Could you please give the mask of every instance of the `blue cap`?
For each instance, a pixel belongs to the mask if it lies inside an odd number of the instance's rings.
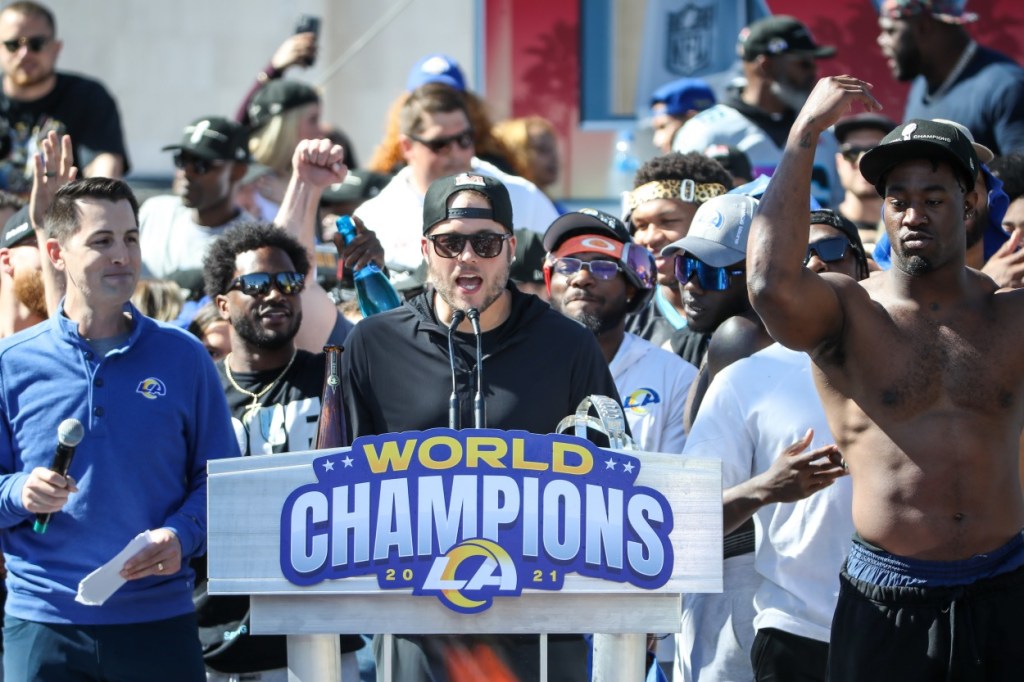
[[[460,91],[464,92],[466,88],[464,76],[457,62],[449,56],[439,53],[428,55],[422,58],[413,66],[407,78],[406,90],[410,92],[425,84],[434,82],[442,83]]]
[[[650,105],[665,104],[666,108],[665,113],[672,116],[684,116],[689,110],[702,111],[712,106],[716,103],[715,95],[705,80],[697,78],[683,78],[664,85],[655,90],[651,97]]]

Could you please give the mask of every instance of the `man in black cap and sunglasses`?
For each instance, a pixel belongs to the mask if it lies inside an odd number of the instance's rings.
[[[864,112],[843,118],[834,125],[834,134],[840,145],[835,160],[838,176],[844,192],[842,202],[835,208],[839,213],[854,222],[861,232],[862,242],[867,243],[868,254],[884,231],[881,221],[882,200],[871,183],[866,180],[860,172],[859,163],[862,156],[877,146],[883,137],[896,127],[896,123],[883,115],[871,112]]]
[[[751,230],[747,285],[754,305],[774,337],[788,347],[810,353],[826,414],[852,476],[854,537],[842,574],[829,654],[829,680],[861,680],[876,676],[903,680],[1016,679],[1024,665],[1024,651],[1016,643],[1024,601],[1024,503],[1019,480],[1019,442],[1024,419],[1024,362],[1018,346],[1024,330],[1024,291],[998,289],[989,277],[966,267],[965,221],[982,200],[975,186],[980,161],[969,139],[952,124],[920,119],[901,124],[860,160],[861,171],[883,197],[885,229],[892,242],[893,268],[861,282],[817,274],[799,265],[807,249],[807,194],[817,137],[856,103],[876,112],[880,107],[868,83],[847,75],[820,80],[792,129],[783,160],[762,200]]]
[[[71,135],[74,142],[74,160],[84,177],[121,177],[127,173],[129,166],[117,105],[103,85],[92,79],[56,71],[55,65],[63,43],[56,38],[55,20],[51,11],[37,2],[22,1],[9,4],[0,11],[0,70],[4,71],[0,96],[0,187],[27,197],[32,185],[32,155],[50,130]]]
[[[233,225],[255,219],[235,203],[235,190],[246,172],[250,159],[248,148],[248,130],[239,123],[218,116],[206,116],[197,119],[185,127],[181,140],[162,149],[173,152],[175,172],[172,188],[174,195],[152,197],[140,206],[140,235],[143,265],[143,277],[173,279],[197,299],[203,294],[202,260],[210,243]]]
[[[617,390],[592,332],[551,309],[537,297],[520,292],[508,279],[515,246],[512,205],[506,186],[492,177],[464,172],[435,180],[427,191],[422,212],[421,254],[428,266],[428,286],[424,292],[397,308],[362,320],[349,336],[342,362],[349,425],[354,437],[394,432],[417,431],[449,425],[448,400],[453,385],[446,337],[456,311],[478,310],[485,363],[483,374],[487,428],[548,434],[588,396],[598,394],[618,399]],[[395,635],[395,680],[445,680],[442,638]],[[461,411],[459,427],[474,425],[473,398],[479,378],[475,360],[475,339],[468,318],[455,332],[455,378]],[[549,667],[553,679],[586,680],[587,643],[579,636],[551,636]],[[536,679],[538,644],[537,637],[499,637],[520,680]]]

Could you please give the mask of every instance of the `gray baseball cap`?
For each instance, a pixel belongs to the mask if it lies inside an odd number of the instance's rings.
[[[682,249],[707,264],[716,267],[729,266],[745,259],[750,226],[758,201],[751,197],[739,194],[727,194],[710,199],[699,207],[691,223],[687,236],[665,247],[661,252],[661,256],[669,256]]]

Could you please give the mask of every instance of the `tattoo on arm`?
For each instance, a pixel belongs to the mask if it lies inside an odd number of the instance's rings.
[[[812,147],[811,142],[812,140],[811,135],[808,131],[800,138],[799,142],[799,146],[806,149]]]

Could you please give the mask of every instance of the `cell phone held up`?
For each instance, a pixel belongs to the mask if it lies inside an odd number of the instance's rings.
[[[302,14],[297,21],[294,30],[294,34],[310,33],[314,33],[314,42],[318,42],[321,21],[319,17],[314,15]],[[303,59],[302,63],[307,67],[312,66],[315,60],[313,56]]]

